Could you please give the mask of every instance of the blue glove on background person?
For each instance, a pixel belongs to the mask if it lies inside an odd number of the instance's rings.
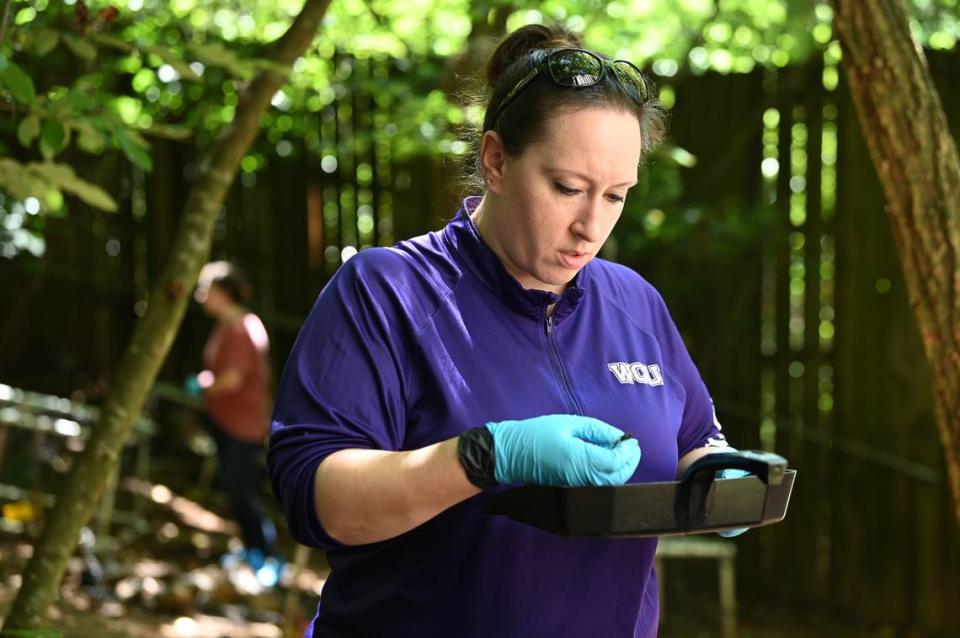
[[[721,479],[731,479],[740,478],[752,475],[750,472],[744,470],[728,468],[717,472],[716,478]],[[720,536],[726,538],[732,538],[740,535],[747,531],[750,528],[733,528],[716,532]]]
[[[197,374],[192,374],[187,376],[183,385],[185,391],[192,396],[197,397],[202,396],[203,388],[201,385]]]
[[[637,439],[621,440],[624,435],[623,431],[598,419],[575,415],[563,414],[487,423],[485,427],[493,437],[494,465],[494,477],[498,484],[528,484],[562,486],[607,486],[622,485],[632,476],[642,456]]]

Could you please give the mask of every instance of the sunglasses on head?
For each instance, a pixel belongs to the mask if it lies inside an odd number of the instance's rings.
[[[490,128],[494,127],[498,119],[509,103],[545,69],[549,71],[550,76],[555,84],[566,87],[578,88],[592,86],[602,81],[605,72],[609,70],[623,89],[640,107],[650,99],[651,88],[640,69],[629,61],[620,59],[609,61],[587,50],[572,48],[552,49],[544,59],[531,69],[502,99],[491,120]]]

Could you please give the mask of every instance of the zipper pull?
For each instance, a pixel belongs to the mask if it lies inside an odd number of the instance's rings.
[[[546,318],[545,325],[546,335],[551,337],[552,333],[552,315],[547,315]]]

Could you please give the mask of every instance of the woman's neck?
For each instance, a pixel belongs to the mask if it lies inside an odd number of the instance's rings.
[[[509,256],[500,241],[498,235],[495,231],[496,224],[494,220],[499,211],[492,210],[496,203],[485,195],[470,216],[471,221],[483,241],[494,253],[500,260],[507,272],[523,287],[528,289],[547,290],[561,296],[569,286],[569,282],[565,285],[558,287],[554,287],[535,280],[510,260]],[[548,309],[548,313],[552,313],[552,306]]]
[[[223,313],[217,318],[218,322],[225,323],[231,323],[246,314],[246,308],[239,305],[235,305],[224,309]]]

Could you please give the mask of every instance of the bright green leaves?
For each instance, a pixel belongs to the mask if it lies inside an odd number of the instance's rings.
[[[69,133],[67,129],[60,120],[48,117],[43,120],[40,131],[40,149],[44,159],[50,160],[52,158],[66,147],[69,141]]]
[[[6,90],[16,102],[28,106],[33,104],[36,99],[36,93],[33,81],[21,67],[0,54],[0,89]]]
[[[113,198],[103,189],[76,176],[74,170],[67,164],[48,162],[35,162],[23,164],[8,158],[0,158],[0,188],[6,191],[15,199],[23,201],[35,196],[49,206],[54,202],[62,201],[61,191],[75,195],[89,205],[110,212],[116,212],[117,205]]]
[[[63,42],[71,51],[75,55],[82,60],[89,62],[95,61],[97,54],[97,48],[89,39],[77,37],[68,33],[64,33],[61,38]]]
[[[30,114],[21,121],[17,129],[17,134],[18,140],[22,146],[29,147],[34,139],[40,134],[40,118],[35,114]]]
[[[152,170],[152,158],[149,152],[149,143],[140,135],[134,131],[123,127],[115,127],[112,132],[114,145],[121,150],[128,159],[145,170]]]
[[[48,55],[56,47],[60,40],[59,33],[55,30],[47,28],[41,28],[36,31],[31,33],[31,46],[32,50],[37,56],[42,57]]]

